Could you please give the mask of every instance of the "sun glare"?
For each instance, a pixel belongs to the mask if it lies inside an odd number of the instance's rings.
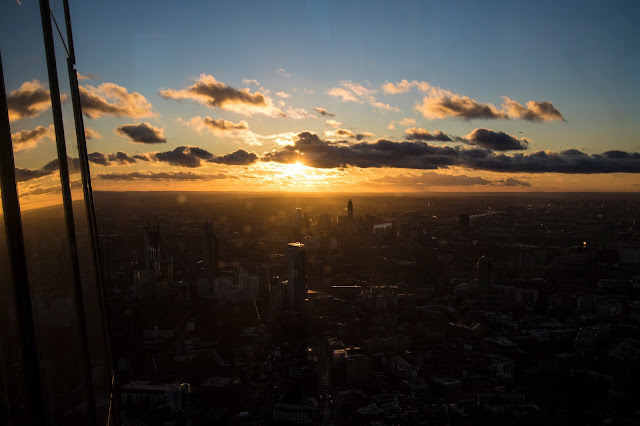
[[[288,167],[290,170],[291,174],[298,175],[306,175],[305,170],[306,166],[300,162],[296,162],[296,163],[289,164]]]

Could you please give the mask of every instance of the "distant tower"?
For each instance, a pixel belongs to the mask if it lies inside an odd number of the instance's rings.
[[[159,227],[145,227],[145,269],[147,272],[152,271],[160,272],[160,242]]]
[[[477,285],[479,289],[482,293],[488,292],[492,287],[494,283],[495,276],[493,259],[483,256],[478,258],[476,266],[477,281]]]
[[[304,244],[297,242],[295,243],[289,243],[287,250],[287,266],[288,288],[288,300],[289,308],[301,309],[303,305],[306,293],[305,272],[305,253]]]
[[[353,203],[351,199],[350,198],[347,205],[348,215],[348,220],[349,222],[353,222]]]
[[[215,277],[218,273],[220,257],[220,252],[219,241],[215,234],[214,234],[211,222],[207,221],[203,227],[203,257],[205,273],[208,277]]]

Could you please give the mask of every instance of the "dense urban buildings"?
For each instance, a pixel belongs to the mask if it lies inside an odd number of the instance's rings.
[[[404,197],[352,196],[360,214],[341,224],[348,198],[295,195],[231,198],[225,195],[193,194],[175,210],[171,195],[96,193],[97,215],[111,258],[107,303],[122,418],[152,423],[157,419],[178,424],[237,423],[268,424],[570,424],[616,420],[619,424],[633,424],[638,418],[635,402],[639,396],[635,378],[640,372],[640,232],[637,219],[640,199],[633,195],[510,195]],[[112,208],[115,197],[125,209]]]

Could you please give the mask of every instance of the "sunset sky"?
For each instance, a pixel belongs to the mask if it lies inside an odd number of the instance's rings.
[[[210,2],[70,1],[86,128],[95,190],[196,190],[378,192],[465,191],[637,191],[640,187],[640,95],[639,2],[624,2],[402,1],[246,1]],[[56,156],[39,11],[36,1],[25,0],[0,3],[0,38],[21,196],[44,194],[57,178],[54,160]],[[69,156],[77,158],[63,47],[56,32],[58,67],[64,98],[64,114]],[[61,0],[50,1],[59,25],[65,25]]]

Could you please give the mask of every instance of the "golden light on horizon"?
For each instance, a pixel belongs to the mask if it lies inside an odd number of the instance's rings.
[[[299,161],[298,162],[287,164],[273,164],[273,171],[275,172],[273,177],[275,181],[279,181],[284,184],[292,186],[309,188],[327,184],[327,180],[328,174],[321,169],[310,167]]]

